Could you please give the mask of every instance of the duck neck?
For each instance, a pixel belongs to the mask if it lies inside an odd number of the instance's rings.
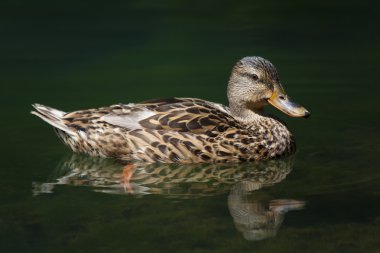
[[[247,123],[251,122],[255,122],[259,121],[264,118],[267,118],[268,116],[265,112],[262,106],[254,106],[253,104],[241,103],[231,103],[230,101],[230,105],[229,105],[232,116],[240,121],[247,122]]]

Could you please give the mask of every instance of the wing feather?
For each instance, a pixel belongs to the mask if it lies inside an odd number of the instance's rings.
[[[119,114],[113,113],[107,114],[101,117],[100,120],[104,121],[112,125],[114,125],[130,129],[132,130],[137,129],[141,129],[142,127],[140,123],[140,121],[142,121],[155,115],[157,114],[153,111],[147,109],[143,109],[143,110],[134,111],[126,114]]]
[[[125,109],[110,112],[99,119],[109,124],[133,130],[138,129],[166,130],[170,131],[189,132],[200,134],[213,130],[221,126],[225,126],[220,128],[225,130],[228,126],[233,125],[234,119],[228,112],[228,108],[223,105],[210,102],[198,99],[182,98],[172,98],[168,99],[160,99],[152,100],[136,104],[133,106],[125,105]]]

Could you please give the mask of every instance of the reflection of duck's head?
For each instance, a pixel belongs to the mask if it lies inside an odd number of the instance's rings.
[[[241,181],[240,187],[244,187],[243,191],[249,191],[256,190],[264,186],[273,184],[283,180],[291,170],[292,159],[273,160],[262,162],[238,164],[159,164],[140,165],[135,166],[129,176],[128,183],[133,194],[162,194],[174,196],[191,197],[206,195],[212,195],[218,193],[225,192],[231,188],[231,186]],[[126,174],[123,170],[123,165],[111,159],[96,158],[75,154],[60,163],[49,181],[56,181],[42,184],[35,184],[35,194],[51,191],[54,185],[58,184],[84,186],[89,186],[93,188],[97,191],[112,193],[125,193]]]
[[[246,191],[242,190],[246,187],[239,184],[237,184],[232,189],[228,198],[228,204],[231,215],[233,218],[237,230],[241,232],[246,240],[260,240],[272,237],[276,235],[277,231],[282,223],[286,212],[293,210],[297,210],[302,209],[305,203],[302,201],[286,199],[280,199],[267,201],[263,200],[259,200],[252,195],[248,195]]]

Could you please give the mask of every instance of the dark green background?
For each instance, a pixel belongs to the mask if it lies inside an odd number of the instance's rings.
[[[379,160],[380,152],[379,107],[379,1],[173,1],[2,1],[0,5],[0,81],[1,129],[0,206],[0,252],[289,252],[380,252],[380,184]],[[260,191],[271,198],[292,198],[307,201],[305,210],[289,213],[275,238],[254,242],[246,241],[234,227],[226,205],[226,194],[188,200],[168,198],[164,195],[152,195],[139,198],[129,195],[110,195],[94,192],[88,187],[58,186],[52,194],[32,196],[32,182],[45,182],[63,156],[70,153],[58,140],[49,126],[30,114],[31,103],[37,102],[67,111],[122,102],[127,103],[158,97],[196,97],[226,104],[226,86],[232,66],[238,59],[252,55],[260,55],[272,61],[277,66],[283,86],[294,99],[312,112],[310,120],[291,119],[277,112],[287,123],[296,136],[298,149],[292,173],[283,182]]]

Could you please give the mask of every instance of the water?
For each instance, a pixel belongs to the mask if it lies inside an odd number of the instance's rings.
[[[2,2],[0,28],[1,44],[0,70],[2,118],[0,125],[2,135],[0,181],[0,252],[312,252],[380,252],[380,221],[379,122],[378,87],[379,32],[378,4],[373,1],[348,2],[330,1],[309,2],[295,1],[291,3],[270,0],[263,2],[204,1],[151,3],[144,1],[79,3],[71,0],[57,5],[47,1],[31,2]],[[111,161],[74,155],[61,144],[49,126],[30,114],[31,103],[37,102],[68,111],[123,102],[134,102],[156,97],[197,97],[226,104],[225,87],[233,64],[240,58],[249,55],[260,55],[271,60],[278,68],[283,85],[293,99],[311,111],[310,119],[291,119],[273,109],[274,113],[286,121],[296,137],[298,150],[294,157],[271,163],[222,166],[153,166],[136,169],[130,182],[126,182],[122,166]]]

